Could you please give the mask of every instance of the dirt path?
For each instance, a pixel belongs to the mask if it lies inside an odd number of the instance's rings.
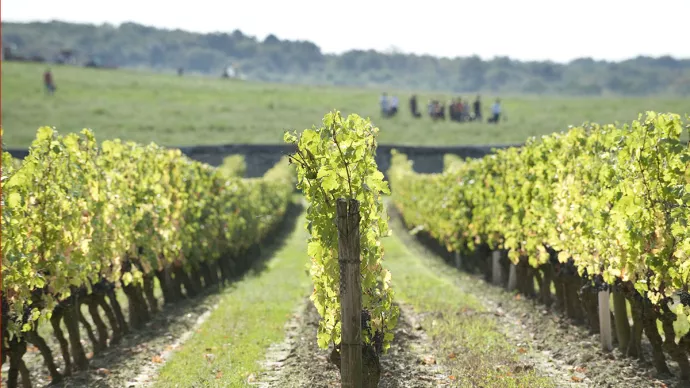
[[[219,294],[212,294],[205,297],[196,298],[173,306],[168,306],[141,329],[123,337],[122,342],[116,346],[107,349],[91,358],[88,370],[75,374],[64,382],[50,387],[87,387],[91,388],[112,387],[140,387],[147,381],[152,372],[160,365],[165,362],[166,354],[180,346],[182,338],[187,338],[198,324],[200,317],[207,316],[217,302]],[[34,358],[27,361],[32,374],[34,387],[46,386],[49,381],[40,353]],[[54,347],[53,355],[60,366],[62,360],[59,356],[59,348]],[[90,346],[89,342],[82,339],[83,343]]]
[[[316,340],[316,334],[319,318],[318,312],[310,301],[306,300],[286,326],[286,336],[284,341],[271,347],[264,362],[265,370],[254,382],[255,386],[282,388],[311,387],[315,388],[340,387],[340,375],[337,368],[328,362],[329,350],[323,350],[318,347]],[[382,375],[379,385],[382,388],[420,388],[449,386],[450,380],[440,366],[436,364],[431,343],[418,323],[419,319],[409,307],[402,305],[401,316],[395,332],[395,338],[387,354],[381,357]]]
[[[135,331],[123,337],[121,343],[93,356],[92,345],[88,340],[86,334],[82,332],[82,342],[90,360],[89,369],[74,374],[62,382],[50,387],[138,387],[148,379],[148,375],[164,362],[168,353],[181,345],[184,338],[188,337],[199,323],[201,318],[207,316],[213,309],[218,300],[219,294],[209,294],[171,306],[167,306],[140,330]],[[43,358],[35,347],[31,346],[24,359],[31,374],[33,387],[42,387],[50,384],[50,378],[43,362]],[[54,358],[58,366],[62,366],[62,359],[54,337],[50,335],[45,338],[51,346]],[[7,362],[3,367],[3,377],[6,376]],[[1,384],[5,384],[4,377]]]
[[[142,361],[138,366],[138,373],[134,378],[129,380],[127,384],[128,388],[141,387],[147,387],[151,386],[159,370],[164,363],[168,361],[175,351],[179,350],[184,344],[218,307],[218,303],[216,303],[203,313],[197,317],[192,326],[171,344],[167,345],[162,351],[158,349],[158,354],[148,359],[142,359]]]
[[[521,358],[554,379],[560,386],[577,386],[635,388],[678,386],[678,381],[656,378],[653,367],[649,362],[643,363],[623,356],[617,349],[610,353],[602,352],[598,334],[591,334],[583,327],[575,326],[563,317],[548,311],[543,307],[531,301],[522,299],[475,278],[464,278],[457,283],[462,289],[471,290],[481,300],[488,311],[492,312],[503,331],[515,344],[525,350]],[[651,360],[651,352],[645,355],[647,360]]]

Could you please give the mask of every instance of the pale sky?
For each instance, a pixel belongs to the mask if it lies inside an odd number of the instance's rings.
[[[322,0],[247,0],[243,1],[201,0],[187,1],[137,0],[98,1],[90,0],[2,0],[0,4],[2,21],[42,21],[57,20],[100,24],[106,22],[116,25],[128,21],[165,28],[176,28],[198,32],[231,32],[236,29],[261,39],[272,33],[282,39],[313,41],[326,53],[338,53],[352,49],[367,49],[386,50],[393,46],[404,52],[452,57],[478,55],[484,59],[502,56],[523,60],[551,60],[563,62],[580,57],[592,57],[596,59],[620,60],[642,55],[656,56],[671,55],[677,58],[690,58],[690,46],[687,22],[690,15],[690,0],[454,0],[450,1],[350,0],[335,3]]]

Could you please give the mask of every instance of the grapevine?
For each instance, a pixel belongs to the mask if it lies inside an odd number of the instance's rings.
[[[449,158],[442,174],[416,174],[404,154],[394,153],[389,173],[394,204],[409,228],[427,233],[450,251],[470,253],[483,244],[492,249],[506,250],[511,262],[528,277],[518,289],[528,295],[534,291],[533,275],[543,273],[540,286],[546,303],[550,303],[550,281],[559,282],[555,290],[567,289],[570,295],[579,290],[604,290],[613,288],[632,304],[635,326],[647,325],[645,332],[652,344],[657,370],[663,374],[666,370],[660,337],[645,320],[662,320],[667,338],[674,336],[672,320],[690,318],[686,303],[690,273],[690,145],[680,139],[688,127],[678,114],[649,112],[624,126],[588,124],[551,135],[528,139],[524,146],[499,150],[480,159],[460,161]],[[690,365],[680,346],[668,342],[664,345],[680,365],[684,378],[690,378]],[[590,292],[581,294],[578,302],[587,311],[589,324],[596,326],[596,301]],[[629,348],[628,355],[639,355],[639,336]],[[568,311],[577,320],[579,307]]]
[[[285,158],[260,178],[244,179],[186,157],[178,150],[115,140],[105,141],[99,146],[93,133],[86,129],[79,134],[61,135],[51,127],[41,127],[25,159],[17,161],[4,151],[2,174],[2,272],[3,336],[11,344],[10,355],[21,365],[21,349],[27,342],[42,343],[37,326],[47,323],[58,329],[62,319],[70,333],[70,347],[60,343],[66,370],[70,369],[70,351],[79,367],[87,363],[79,338],[78,322],[75,313],[82,303],[88,304],[98,332],[97,351],[107,345],[107,331],[113,330],[113,344],[130,327],[137,328],[157,309],[153,288],[153,277],[159,278],[166,303],[174,303],[182,294],[182,281],[188,297],[202,287],[210,287],[231,278],[249,267],[253,256],[247,254],[269,235],[285,216],[295,184],[295,176]],[[129,300],[130,320],[125,321],[115,294],[117,288],[123,288]],[[54,381],[61,379],[49,352],[41,349]],[[98,308],[103,308],[110,323],[109,330],[98,315]],[[17,376],[13,366],[9,375]]]
[[[336,198],[354,199],[360,202],[360,236],[363,315],[370,317],[368,323],[363,325],[362,335],[364,343],[372,346],[380,352],[386,352],[393,340],[393,331],[399,316],[399,310],[393,303],[393,292],[389,285],[391,278],[390,272],[381,265],[384,252],[380,239],[390,234],[381,195],[390,193],[389,188],[375,162],[377,128],[368,121],[354,114],[344,118],[336,111],[325,115],[322,126],[304,130],[300,134],[287,132],[283,139],[288,143],[297,145],[297,151],[289,158],[297,168],[298,188],[302,190],[309,204],[307,211],[307,222],[311,232],[307,250],[312,262],[310,270],[314,285],[314,291],[311,298],[321,317],[317,336],[319,347],[326,349],[330,343],[339,345],[341,330],[339,297],[338,234],[336,224]]]
[[[678,115],[650,113],[625,127],[590,125],[528,141],[524,147],[500,150],[481,159],[455,163],[442,174],[416,175],[404,155],[395,153],[390,172],[394,201],[409,224],[428,231],[452,250],[466,250],[481,242],[510,251],[510,258],[515,263],[522,257],[528,257],[531,265],[536,267],[548,261],[547,247],[557,249],[561,263],[573,258],[580,273],[601,274],[608,284],[618,278],[633,282],[638,292],[649,292],[652,300],[659,300],[663,295],[681,291],[690,277],[690,235],[687,223],[690,206],[690,149],[680,139],[684,126]]]

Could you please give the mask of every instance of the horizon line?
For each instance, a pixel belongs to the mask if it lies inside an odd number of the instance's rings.
[[[577,61],[588,60],[599,63],[619,63],[644,58],[655,59],[670,58],[676,61],[690,61],[690,57],[679,57],[669,54],[655,56],[640,54],[622,59],[606,59],[590,57],[576,57],[566,61],[562,61],[551,59],[520,59],[506,55],[495,55],[491,57],[483,57],[476,54],[464,56],[446,56],[427,53],[419,53],[406,51],[398,48],[393,45],[390,50],[385,50],[357,48],[352,48],[341,51],[326,52],[317,44],[310,40],[299,40],[281,39],[277,33],[270,33],[265,36],[273,36],[282,42],[303,42],[312,44],[318,48],[323,56],[340,56],[353,52],[372,52],[383,55],[403,55],[415,57],[456,60],[476,57],[485,62],[493,61],[499,59],[507,59],[511,61],[525,63],[537,62],[567,65]],[[263,43],[267,37],[260,39],[255,35],[250,35],[237,28],[230,30],[217,30],[206,32],[190,30],[191,29],[162,27],[133,21],[124,21],[119,23],[103,22],[99,23],[93,22],[70,21],[65,19],[36,20],[21,20],[3,19],[0,23],[29,24],[42,24],[59,23],[100,27],[105,26],[112,26],[118,28],[125,24],[132,24],[163,31],[179,31],[192,34],[205,35],[223,34],[230,35],[237,31],[246,37],[254,39],[258,43]]]

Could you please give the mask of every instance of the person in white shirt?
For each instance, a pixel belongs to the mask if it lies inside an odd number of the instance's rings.
[[[490,123],[498,123],[500,119],[501,111],[500,99],[496,99],[495,103],[493,104],[491,109],[492,113],[492,117],[488,119]]]
[[[396,96],[392,96],[391,101],[391,103],[389,111],[389,115],[392,116],[396,114],[398,110],[398,99]]]

